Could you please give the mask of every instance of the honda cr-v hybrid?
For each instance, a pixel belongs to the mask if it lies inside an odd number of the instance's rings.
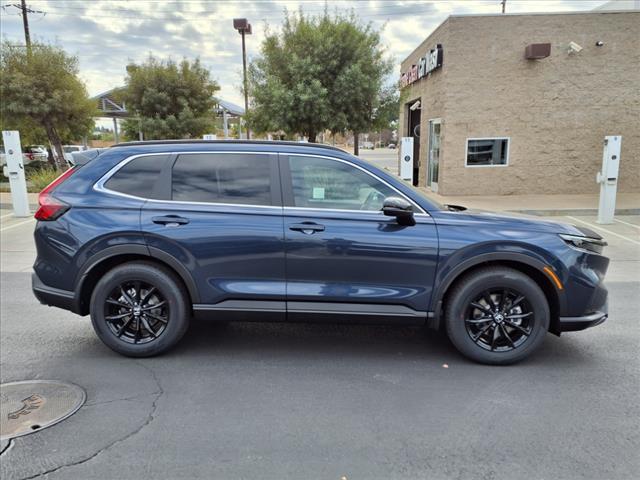
[[[605,242],[595,232],[567,224],[441,206],[396,177],[336,148],[310,144],[267,142],[170,142],[123,143],[107,150],[83,152],[83,158],[40,194],[35,237],[37,252],[32,290],[42,303],[67,309],[80,315],[90,314],[96,333],[107,346],[124,355],[142,357],[164,352],[181,339],[193,316],[216,320],[298,321],[415,323],[446,331],[453,344],[467,357],[483,363],[506,364],[521,360],[539,347],[546,333],[585,329],[607,319],[607,292],[602,282],[609,262],[601,253]]]

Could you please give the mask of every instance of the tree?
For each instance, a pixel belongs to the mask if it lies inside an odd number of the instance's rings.
[[[249,81],[252,104],[248,117],[253,128],[258,131],[283,130],[288,133],[300,133],[308,137],[310,142],[315,142],[317,134],[326,129],[336,132],[348,130],[366,131],[374,120],[373,114],[379,104],[384,78],[391,70],[391,63],[385,60],[379,34],[368,24],[363,26],[353,13],[347,16],[336,14],[332,16],[326,12],[318,17],[305,16],[302,12],[292,15],[286,14],[281,33],[267,33],[261,48],[261,55],[252,62],[249,71]]]
[[[2,96],[0,111],[3,126],[11,125],[17,127],[34,124],[43,128],[49,141],[54,148],[60,167],[63,161],[62,138],[79,138],[90,133],[93,127],[93,116],[97,114],[95,104],[88,97],[85,86],[78,78],[78,61],[76,57],[68,55],[61,47],[33,42],[30,53],[23,47],[4,41],[1,47],[0,70],[0,88]]]
[[[127,68],[126,86],[122,93],[128,109],[138,118],[127,119],[122,125],[128,138],[136,138],[140,129],[146,139],[158,139],[198,137],[207,132],[213,125],[214,121],[212,111],[215,101],[213,96],[219,89],[219,85],[209,78],[209,71],[202,66],[197,58],[193,63],[185,59],[178,63],[171,61],[164,62],[150,56],[142,65],[130,64]]]

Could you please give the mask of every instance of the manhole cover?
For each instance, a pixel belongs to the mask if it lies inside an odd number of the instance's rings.
[[[74,413],[84,404],[86,396],[84,390],[73,384],[44,380],[34,380],[6,383],[0,385],[0,441],[5,440],[32,433],[60,422]]]

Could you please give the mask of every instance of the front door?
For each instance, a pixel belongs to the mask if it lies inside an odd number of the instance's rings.
[[[385,197],[402,195],[387,183],[349,162],[333,158],[308,155],[280,155],[284,203],[284,221],[287,282],[287,310],[290,319],[311,316],[344,320],[363,316],[424,321],[431,296],[436,265],[438,244],[435,226],[430,216],[425,213],[416,215],[417,224],[413,226],[400,226],[394,217],[387,217],[380,211]]]
[[[429,136],[428,163],[427,184],[433,192],[438,192],[439,163],[440,155],[441,123],[441,119],[434,119],[429,121]]]
[[[225,319],[242,311],[264,312],[260,318],[285,319],[285,287],[283,221],[277,159],[275,154],[227,152],[182,153],[173,158],[170,167],[171,173],[166,200],[149,200],[141,211],[141,224],[152,255],[169,255],[183,264],[192,275],[200,297],[194,306],[195,311],[215,312],[214,317]]]

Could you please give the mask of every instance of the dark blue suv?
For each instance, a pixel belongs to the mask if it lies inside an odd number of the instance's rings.
[[[137,358],[162,353],[180,341],[192,317],[222,320],[424,323],[435,329],[445,329],[453,344],[466,356],[483,363],[506,364],[522,359],[539,347],[547,331],[557,333],[595,326],[607,319],[607,294],[603,281],[609,260],[601,254],[605,242],[593,231],[571,225],[439,205],[396,177],[336,148],[312,144],[277,142],[237,142],[172,141],[126,143],[101,151],[86,152],[84,158],[41,193],[35,235],[38,256],[34,266],[33,291],[41,302],[83,315],[90,314],[97,336],[114,351]]]

